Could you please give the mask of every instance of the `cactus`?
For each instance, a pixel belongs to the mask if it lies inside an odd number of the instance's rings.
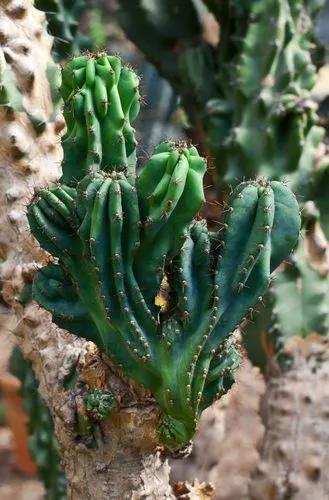
[[[264,175],[273,179],[296,177],[298,189],[305,186],[313,172],[313,163],[309,161],[323,138],[323,130],[317,126],[317,117],[308,94],[315,82],[315,68],[310,59],[312,25],[304,2],[300,0],[296,2],[267,0],[263,2],[247,2],[244,7],[232,0],[219,17],[223,31],[212,78],[217,80],[217,92],[212,99],[201,93],[202,102],[198,102],[204,110],[205,126],[209,139],[209,146],[217,161],[220,176],[230,183],[244,176]],[[185,85],[194,84],[195,90],[203,85],[203,75],[208,73],[193,72],[195,53],[205,60],[208,48],[199,47],[185,52],[181,58],[181,73]],[[191,74],[196,82],[191,80]]]
[[[150,389],[161,409],[160,439],[169,448],[176,448],[189,441],[194,433],[200,412],[232,386],[240,358],[233,333],[267,288],[271,273],[290,252],[298,238],[300,219],[296,199],[284,184],[261,180],[240,184],[232,194],[224,223],[225,233],[209,233],[205,221],[194,219],[204,199],[202,181],[207,166],[195,148],[182,143],[167,142],[160,144],[135,181],[132,164],[127,164],[127,145],[133,135],[120,136],[119,149],[113,148],[114,162],[105,146],[118,136],[117,126],[127,126],[131,132],[130,120],[134,118],[138,109],[138,93],[135,76],[130,68],[123,67],[118,57],[100,54],[74,58],[63,71],[63,98],[69,105],[65,116],[69,132],[64,142],[63,176],[60,185],[39,192],[28,209],[28,219],[32,233],[44,249],[59,260],[39,270],[33,282],[34,299],[51,314],[59,326],[96,343],[128,376]],[[81,145],[78,140],[71,140],[70,130],[75,130],[78,137],[90,136],[92,148],[97,147],[98,155],[92,149],[77,160]],[[156,298],[164,278],[167,282],[168,296],[163,311],[156,305]],[[125,77],[121,85],[110,69]],[[106,105],[112,95],[114,106]]]
[[[90,49],[90,42],[88,38],[79,32],[79,22],[82,15],[88,8],[84,0],[36,0],[35,3],[36,8],[46,13],[48,24],[48,29],[50,33],[54,38],[53,54],[56,61],[60,61],[67,58],[72,55],[76,55],[82,49]]]
[[[138,90],[138,79],[134,72],[127,67],[122,66],[119,58],[100,56],[95,62],[87,56],[80,56],[67,64],[63,73],[62,94],[65,102],[64,115],[68,130],[63,142],[64,155],[63,174],[63,181],[70,185],[83,178],[91,166],[96,165],[105,171],[114,169],[118,170],[128,169],[129,173],[134,176],[136,161],[136,141],[134,131],[131,124],[138,114],[140,105],[140,96]],[[76,164],[85,165],[80,171],[76,168]]]
[[[296,192],[302,209],[311,199],[318,211],[318,219],[324,234],[329,240],[328,199],[326,189],[329,167],[329,160],[323,144],[325,129],[320,126],[315,104],[310,98],[310,92],[316,80],[316,66],[319,62],[319,50],[314,31],[313,22],[324,1],[289,0],[248,2],[206,0],[206,4],[221,25],[221,34],[218,46],[212,47],[204,43],[200,43],[181,51],[177,65],[179,77],[171,81],[180,95],[192,125],[199,128],[201,116],[210,151],[215,160],[218,178],[225,184],[234,184],[241,178],[254,178],[261,175],[271,179],[287,181],[289,186]],[[261,317],[256,317],[247,338],[247,345],[253,359],[264,365],[264,359],[259,359],[260,331],[270,330],[273,334],[278,331],[273,325],[276,321],[272,310],[276,302],[284,304],[280,290],[284,283],[291,283],[290,307],[300,302],[297,279],[299,273],[286,266],[286,271],[271,285],[272,297],[267,302],[266,309],[261,309]],[[313,270],[312,275],[314,282],[303,280],[303,291],[309,297],[313,296],[318,286],[323,290],[328,278]],[[293,264],[293,269],[305,270],[309,265],[301,242]],[[296,335],[304,335],[307,323],[296,325],[290,314],[284,323],[283,330],[296,327]],[[315,331],[328,334],[328,317],[318,324]],[[316,306],[311,317],[318,315]],[[147,30],[143,30],[144,42],[147,35]],[[294,275],[297,281],[292,282]]]
[[[1,128],[0,147],[0,257],[0,291],[1,295],[0,336],[8,339],[8,343],[13,344],[13,332],[22,317],[27,317],[25,304],[37,261],[41,261],[45,254],[36,248],[28,230],[25,209],[34,187],[48,184],[59,177],[59,164],[61,152],[58,142],[58,134],[63,126],[63,121],[54,111],[47,76],[47,70],[56,72],[56,68],[50,56],[52,41],[44,29],[45,21],[44,14],[34,8],[32,0],[17,1],[9,0],[0,4],[0,124]],[[45,481],[54,494],[49,494],[49,498],[62,498],[57,494],[61,486],[56,480],[58,460],[52,427],[46,408],[38,398],[37,391],[30,365],[15,351],[14,357],[18,358],[15,365],[24,379],[22,396],[26,400],[25,407],[31,415],[30,428],[33,436],[30,441],[30,447],[42,475],[46,473],[46,467],[51,466]],[[38,323],[34,322],[32,335],[36,336],[45,326],[36,327]],[[25,323],[25,330],[20,340],[25,337],[28,328]]]
[[[113,395],[109,392],[105,392],[99,389],[95,389],[94,391],[88,394],[84,397],[84,401],[87,412],[90,416],[92,420],[96,421],[100,421],[110,415],[113,404]]]
[[[311,333],[316,333],[320,335],[326,335],[329,330],[329,318],[328,295],[329,290],[327,273],[321,274],[310,265],[306,256],[303,243],[300,243],[297,250],[294,255],[290,257],[286,271],[277,275],[273,289],[273,327],[277,334],[286,339],[292,336],[297,335],[304,337]],[[292,309],[294,313],[292,318],[291,316]]]
[[[121,25],[133,42],[137,44],[164,77],[176,83],[179,78],[178,67],[178,53],[184,47],[193,45],[196,41],[200,42],[202,35],[202,14],[204,7],[199,0],[153,0],[149,1],[139,0],[132,2],[128,0],[119,0],[118,18]]]
[[[24,409],[28,416],[29,448],[31,455],[37,466],[39,478],[43,481],[46,491],[46,500],[64,500],[66,497],[66,482],[59,463],[59,455],[58,444],[54,433],[52,417],[47,407],[41,399],[38,393],[38,384],[33,371],[31,363],[25,360],[20,349],[16,347],[12,354],[10,362],[10,371],[21,381],[21,389],[20,391],[24,401]]]
[[[270,366],[270,375],[267,391],[262,404],[265,423],[267,429],[262,446],[262,460],[254,472],[247,497],[257,500],[269,499],[272,491],[277,498],[327,498],[329,489],[326,462],[328,383],[328,362],[329,356],[327,340],[316,335],[312,335],[304,339],[297,337],[289,338],[280,357],[284,356],[286,362],[282,363],[274,357]]]
[[[264,372],[271,356],[276,352],[280,352],[290,337],[297,336],[305,339],[310,333],[323,336],[327,336],[329,329],[329,319],[328,296],[329,291],[328,268],[320,270],[313,267],[305,247],[307,239],[305,228],[298,246],[294,253],[287,260],[284,271],[277,274],[270,287],[269,292],[265,298],[263,308],[260,308],[259,313],[252,318],[252,322],[246,330],[244,341],[250,358],[254,364],[261,367]]]

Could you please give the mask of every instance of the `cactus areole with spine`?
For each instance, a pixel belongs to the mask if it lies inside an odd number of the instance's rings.
[[[280,182],[253,181],[240,184],[232,193],[226,210],[223,231],[209,232],[204,220],[195,219],[204,200],[203,181],[206,164],[194,147],[180,143],[166,142],[159,145],[136,179],[136,142],[132,123],[139,111],[138,77],[119,58],[102,54],[80,56],[70,61],[63,70],[62,94],[65,101],[65,116],[68,130],[63,142],[64,153],[62,181],[59,185],[39,192],[27,211],[31,230],[43,248],[56,258],[56,262],[41,268],[34,279],[33,292],[35,300],[52,314],[55,323],[73,333],[96,343],[128,376],[147,387],[153,394],[161,409],[159,432],[162,443],[173,450],[188,442],[194,434],[200,413],[231,387],[240,359],[233,332],[248,315],[267,288],[272,271],[289,255],[298,238],[300,223],[298,205],[292,192]],[[156,305],[160,287],[166,282],[166,304],[161,309]]]

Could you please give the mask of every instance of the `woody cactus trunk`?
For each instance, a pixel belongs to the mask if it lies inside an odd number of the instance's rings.
[[[48,347],[43,349],[44,379],[48,378],[47,370],[64,365],[48,402],[53,413],[71,498],[103,497],[114,498],[142,498],[146,481],[153,482],[145,473],[146,463],[149,470],[159,468],[165,478],[150,491],[158,498],[170,498],[168,472],[155,451],[159,446],[176,452],[186,446],[193,437],[201,412],[231,387],[240,358],[235,339],[235,332],[267,289],[273,271],[291,251],[298,239],[300,220],[297,202],[290,190],[280,182],[254,181],[241,184],[232,193],[223,222],[224,232],[208,232],[206,222],[196,217],[204,199],[202,181],[207,165],[192,145],[169,142],[161,143],[136,178],[136,139],[132,124],[139,111],[138,77],[117,57],[102,53],[77,57],[65,65],[62,77],[62,92],[67,132],[62,142],[64,153],[62,178],[56,186],[39,191],[28,206],[28,218],[31,230],[43,249],[52,256],[48,265],[40,268],[33,281],[33,298],[45,309],[51,313],[54,323],[72,333],[60,334],[55,327]],[[58,351],[56,359],[47,355],[56,344]],[[101,472],[102,479],[95,480],[95,471]],[[161,292],[163,305],[157,306]]]
[[[46,33],[44,15],[34,8],[30,0],[20,2],[4,1],[0,3],[0,123],[1,127],[0,148],[0,277],[0,334],[1,338],[3,369],[9,369],[5,366],[15,341],[13,334],[18,320],[23,318],[24,323],[19,326],[21,334],[29,332],[28,323],[30,318],[36,333],[41,334],[44,329],[49,329],[45,316],[40,315],[33,321],[29,313],[29,307],[24,306],[31,293],[31,283],[36,264],[44,259],[45,255],[35,244],[28,230],[25,209],[34,189],[58,180],[60,172],[59,167],[62,155],[58,135],[65,125],[62,118],[57,112],[59,98],[58,71],[50,56],[52,40]],[[53,439],[51,433],[47,434],[47,419],[43,418],[46,429],[40,430],[39,439],[30,441],[30,453],[39,466],[44,460],[45,441]],[[48,484],[51,477],[57,481],[55,467],[45,480]],[[32,350],[28,349],[24,354],[30,356]],[[37,399],[37,391],[33,397]],[[23,361],[19,362],[21,368]]]

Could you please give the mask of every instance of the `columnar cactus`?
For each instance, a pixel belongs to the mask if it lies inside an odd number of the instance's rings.
[[[140,96],[138,90],[139,81],[135,73],[127,67],[122,67],[120,59],[113,57],[99,56],[96,61],[88,56],[80,56],[67,63],[63,74],[62,93],[65,104],[64,109],[64,115],[68,129],[66,136],[63,142],[64,155],[63,172],[63,181],[70,185],[75,185],[76,181],[82,179],[92,166],[96,166],[105,171],[128,169],[131,175],[135,176],[136,152],[136,141],[131,123],[135,120],[140,108]],[[84,167],[79,170],[75,167],[77,163]]]
[[[97,344],[126,374],[149,389],[159,404],[161,411],[159,432],[162,442],[170,448],[176,448],[192,439],[200,412],[230,388],[239,362],[239,355],[234,338],[234,332],[266,290],[272,272],[289,253],[298,239],[300,220],[296,199],[286,186],[278,182],[254,181],[241,184],[232,192],[223,226],[225,232],[209,233],[205,221],[195,219],[204,199],[202,181],[207,166],[195,148],[182,143],[165,142],[158,146],[136,181],[130,160],[135,144],[131,123],[138,111],[138,90],[135,74],[116,57],[100,54],[79,57],[68,63],[63,74],[63,96],[66,101],[68,134],[64,141],[63,177],[60,185],[39,192],[28,209],[30,228],[42,247],[56,258],[57,262],[40,269],[33,283],[33,294],[38,303],[50,312],[58,325]],[[162,284],[166,289],[166,304],[160,309],[155,303]],[[87,139],[89,150],[82,148]]]
[[[45,322],[45,313],[39,316],[35,322],[31,321],[25,302],[27,293],[31,288],[32,276],[38,262],[45,258],[45,253],[36,247],[28,229],[25,208],[35,187],[41,187],[58,179],[61,156],[58,134],[63,127],[63,121],[54,110],[56,95],[56,67],[50,55],[52,41],[45,29],[45,15],[33,7],[33,0],[0,2],[0,124],[1,128],[0,149],[0,290],[1,297],[0,326],[0,337],[13,345],[13,330],[17,331],[17,323],[23,318],[19,326],[21,338],[28,337],[29,326],[33,326],[33,338],[49,330],[50,325]],[[18,362],[22,375],[26,376],[23,392],[23,397],[27,396],[25,409],[30,412],[31,423],[30,430],[33,436],[30,441],[42,477],[48,464],[51,464],[45,484],[54,490],[54,497],[50,493],[49,498],[59,499],[58,492],[61,484],[57,483],[58,457],[54,451],[56,447],[56,439],[52,431],[51,417],[38,395],[29,363],[20,357]],[[51,90],[47,77],[50,71],[53,77]]]

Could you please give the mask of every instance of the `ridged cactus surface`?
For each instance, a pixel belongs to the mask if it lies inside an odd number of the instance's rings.
[[[248,315],[267,288],[272,272],[290,252],[298,239],[300,220],[298,206],[294,195],[283,183],[261,180],[243,183],[234,190],[229,201],[222,232],[210,233],[205,221],[196,217],[204,199],[202,181],[207,166],[194,147],[181,143],[167,142],[160,144],[135,181],[132,163],[127,162],[127,146],[119,152],[113,147],[114,162],[106,146],[118,132],[117,110],[127,111],[120,123],[124,128],[136,114],[132,104],[138,104],[136,79],[129,68],[123,68],[118,57],[99,54],[80,57],[69,63],[63,74],[63,98],[77,103],[77,107],[67,107],[66,119],[69,130],[78,130],[81,136],[92,131],[105,156],[99,155],[75,157],[82,148],[78,141],[72,141],[68,150],[64,144],[63,176],[60,185],[39,192],[28,209],[30,228],[42,247],[58,260],[39,270],[33,284],[33,294],[38,303],[53,314],[53,319],[59,326],[96,343],[129,376],[150,389],[161,409],[160,439],[170,448],[176,448],[190,440],[194,433],[200,412],[231,387],[239,361],[239,353],[235,343],[234,331]],[[113,68],[125,76],[123,85],[113,83]],[[165,288],[165,304],[160,308],[156,303],[160,288]],[[105,93],[98,89],[106,89],[113,103],[112,108],[105,101]],[[78,74],[72,73],[72,67],[77,68]],[[67,88],[73,89],[68,98]]]
[[[63,142],[64,155],[63,172],[63,181],[68,184],[74,184],[83,177],[91,167],[96,166],[105,171],[126,169],[134,175],[136,160],[136,140],[132,123],[138,114],[140,106],[139,80],[131,69],[122,65],[120,59],[114,56],[100,56],[95,60],[86,56],[80,56],[67,63],[63,72],[62,94],[65,102],[64,113],[67,125],[67,133]],[[77,170],[77,164],[85,167]]]

